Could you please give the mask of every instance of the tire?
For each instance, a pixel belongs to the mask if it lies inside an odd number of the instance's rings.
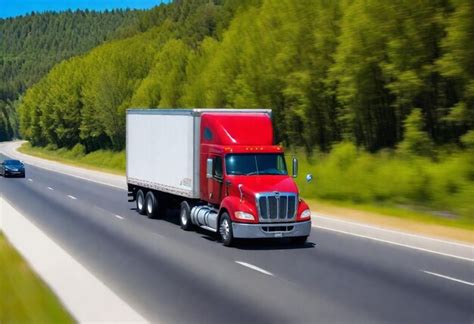
[[[143,191],[141,189],[137,191],[136,196],[136,208],[138,213],[142,215],[145,215],[146,211],[145,210],[145,195]]]
[[[183,230],[188,231],[192,230],[193,229],[193,225],[191,219],[191,208],[186,200],[180,203],[180,226]]]
[[[145,201],[145,206],[146,214],[150,219],[154,219],[158,217],[159,211],[158,212],[159,205],[158,201],[152,191],[150,191],[146,194]]]
[[[303,236],[299,237],[295,237],[291,238],[291,243],[295,245],[304,245],[306,243],[308,236]]]
[[[234,241],[232,226],[232,222],[227,212],[224,212],[221,216],[219,220],[219,234],[220,234],[223,245],[228,247],[232,245],[233,244],[235,240]]]

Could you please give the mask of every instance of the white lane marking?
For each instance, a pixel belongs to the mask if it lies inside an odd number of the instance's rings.
[[[124,191],[128,190],[126,188],[119,186],[114,185],[109,183],[93,179],[87,178],[69,173],[63,172],[56,170],[48,169],[48,168],[35,165],[35,166],[46,170],[51,172],[55,172],[68,176],[91,182],[107,186],[119,189]]]
[[[51,187],[47,187],[48,190],[52,191],[55,190]]]
[[[32,182],[34,181],[30,178],[28,178],[28,181]]]
[[[465,244],[461,243],[444,240],[436,238],[429,237],[421,235],[413,234],[395,230],[387,229],[382,228],[377,226],[359,223],[357,222],[349,221],[337,218],[323,216],[315,211],[315,219],[320,218],[338,222],[345,223],[357,226],[369,228],[392,233],[399,234],[407,236],[419,238],[435,241],[448,244],[456,245],[466,247],[474,248],[474,245]]]
[[[470,282],[469,282],[455,278],[451,277],[436,273],[424,270],[419,270],[427,274],[429,274],[438,277],[446,279],[457,282],[471,286],[474,286],[474,283]]]
[[[125,220],[123,219],[125,218],[119,215],[117,215],[115,214],[114,216],[119,219],[121,220]]]
[[[67,197],[69,197],[71,199],[76,200],[77,198],[71,195],[67,195]]]
[[[275,276],[270,272],[256,266],[245,262],[239,261],[235,261],[236,263],[251,269],[262,273],[271,276]]]
[[[363,235],[352,233],[345,231],[338,230],[321,226],[312,225],[312,227],[336,232],[340,233],[354,236],[368,239],[376,241],[394,245],[412,249],[421,251],[440,255],[444,256],[458,259],[471,262],[474,262],[474,259],[455,255],[440,252],[423,248],[413,246],[405,244],[395,242],[381,239]]]

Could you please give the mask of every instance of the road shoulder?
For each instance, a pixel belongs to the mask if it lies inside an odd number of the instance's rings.
[[[0,197],[0,228],[8,240],[22,256],[33,269],[56,294],[66,308],[78,322],[99,322],[103,321],[112,322],[116,321],[140,323],[147,321],[133,309],[51,239],[42,232],[31,222],[25,217],[14,209],[4,198]]]

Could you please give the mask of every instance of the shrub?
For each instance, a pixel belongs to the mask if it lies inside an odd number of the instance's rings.
[[[80,157],[84,156],[86,151],[84,146],[83,145],[78,143],[71,149],[71,155],[75,157]]]
[[[427,208],[467,217],[469,221],[474,222],[474,175],[474,155],[468,151],[458,151],[442,155],[435,161],[429,158],[407,153],[401,154],[396,151],[385,151],[373,154],[356,148],[353,143],[342,143],[334,146],[332,151],[327,154],[316,153],[309,159],[304,156],[303,152],[296,153],[300,158],[300,170],[303,174],[311,172],[314,176],[314,181],[308,185],[302,176],[297,179],[302,195],[308,198],[318,198],[359,203],[374,204],[401,204],[419,208]]]
[[[400,143],[399,147],[399,151],[405,155],[413,155],[418,156],[433,157],[434,153],[434,147],[433,143],[427,133],[423,131],[423,127],[424,127],[422,114],[420,109],[414,109],[408,116],[404,122],[405,133],[404,131],[404,140]]]
[[[464,146],[469,149],[474,149],[474,130],[471,130],[461,137],[461,141]]]

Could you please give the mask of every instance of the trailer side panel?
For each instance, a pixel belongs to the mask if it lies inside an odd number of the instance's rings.
[[[127,115],[127,183],[189,198],[199,198],[198,186],[199,182],[199,173],[195,171],[199,169],[199,164],[196,159],[199,155],[199,147],[195,144],[200,140],[195,138],[199,132],[195,129],[198,124],[195,119],[199,118],[188,113],[178,114],[168,114],[150,110],[150,113],[128,110]]]

